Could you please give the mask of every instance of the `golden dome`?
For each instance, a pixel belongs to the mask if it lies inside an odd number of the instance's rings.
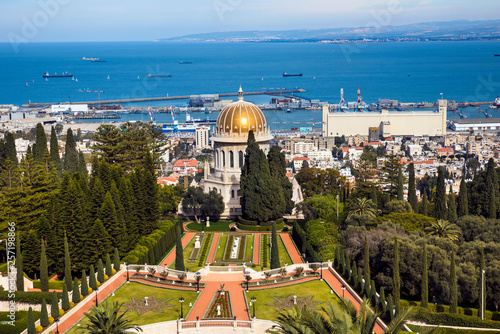
[[[251,103],[243,101],[243,92],[240,86],[238,101],[230,104],[221,111],[217,119],[217,127],[216,132],[219,133],[233,134],[248,133],[251,129],[255,133],[265,132],[267,130],[265,117],[262,111],[255,105]]]

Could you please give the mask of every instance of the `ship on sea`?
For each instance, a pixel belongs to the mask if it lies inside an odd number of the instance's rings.
[[[162,77],[169,77],[173,76],[171,74],[161,75],[153,75],[150,73],[149,72],[147,77],[149,78]]]
[[[192,64],[192,62],[190,61],[182,61],[182,60],[178,63],[181,64]]]
[[[283,72],[283,77],[302,77],[303,75],[302,73],[292,74],[290,74],[286,72],[284,74]]]
[[[52,75],[47,72],[42,75],[43,78],[71,78],[74,76],[71,73],[65,72],[61,74],[58,74],[56,73]]]
[[[493,104],[488,107],[491,109],[500,109],[500,97],[498,96],[497,96]]]

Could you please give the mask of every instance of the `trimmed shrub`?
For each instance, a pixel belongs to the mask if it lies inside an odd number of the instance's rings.
[[[17,303],[40,304],[42,303],[43,299],[47,300],[51,300],[52,292],[45,292],[33,291],[29,292],[23,291],[16,291],[16,298],[15,298]],[[8,291],[0,291],[0,300],[6,301],[10,300]],[[59,297],[62,294],[58,293]]]
[[[476,317],[472,317],[463,315],[446,313],[435,313],[431,312],[426,309],[422,308],[418,308],[417,312],[416,312],[410,316],[410,319],[418,321],[422,321],[430,324],[441,325],[457,326],[462,327],[470,327],[491,328],[500,329],[500,324],[494,321],[488,320],[483,320],[483,321]]]
[[[213,234],[209,234],[205,236],[205,239],[202,251],[201,252],[198,257],[198,266],[204,266],[212,242]]]
[[[62,317],[65,313],[66,312],[62,309],[59,309],[59,317]]]
[[[54,322],[54,318],[51,316],[49,316],[48,319],[49,324],[55,323]]]
[[[260,225],[260,226],[249,225],[245,225],[239,222],[238,221],[237,225],[240,230],[253,231],[271,231],[272,229],[272,225],[268,226],[264,226]],[[276,228],[278,230],[283,229],[284,225],[284,222],[282,222],[278,224],[277,223]]]
[[[43,331],[43,327],[41,325],[37,325],[35,328],[36,332],[40,333],[41,332]]]

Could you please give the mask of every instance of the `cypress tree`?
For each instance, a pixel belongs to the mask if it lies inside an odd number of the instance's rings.
[[[72,300],[74,304],[78,303],[80,300],[80,290],[78,282],[78,280],[75,276],[73,284],[72,296]]]
[[[87,277],[85,271],[86,270],[82,270],[81,283],[81,287],[80,285],[81,292],[80,290],[81,295],[85,297],[86,296],[88,295],[88,287]]]
[[[50,144],[50,158],[52,162],[58,171],[61,172],[62,168],[61,159],[59,153],[59,148],[57,136],[54,126],[53,125],[51,129]]]
[[[355,261],[353,261],[352,270],[352,281],[351,285],[355,287],[357,287],[359,280],[359,278],[357,274],[358,270],[357,271],[357,266]]]
[[[27,333],[30,334],[36,334],[35,322],[33,314],[33,311],[31,307],[30,306],[28,311],[27,328]]]
[[[484,304],[484,308],[486,308],[486,280],[483,287],[482,280],[482,273],[484,269],[485,271],[485,261],[484,248],[481,248],[480,255],[480,265],[479,280],[478,289],[479,287],[478,299],[479,303],[478,308],[478,317],[481,317],[481,311]]]
[[[335,247],[335,252],[334,263],[334,267],[338,269],[340,261],[340,256],[339,247],[337,247],[339,246]]]
[[[364,293],[366,298],[370,298],[371,294],[371,282],[365,278],[364,281]]]
[[[276,224],[273,220],[272,227],[271,246],[271,250],[270,255],[271,253],[270,262],[270,268],[273,269],[281,267],[280,265],[279,256],[278,242],[276,230]]]
[[[408,201],[413,209],[414,213],[418,213],[418,199],[416,193],[415,171],[414,167],[414,163],[410,163],[408,171],[409,171],[408,188]]]
[[[448,220],[452,223],[456,223],[457,219],[457,215],[456,202],[455,196],[452,191],[452,187],[450,184],[450,188],[448,198]]]
[[[93,265],[90,265],[89,274],[89,286],[94,290],[96,290],[97,286],[96,277],[94,267]]]
[[[373,203],[378,207],[378,203],[377,192],[375,186],[372,186],[371,189],[371,193],[370,198],[371,198]]]
[[[184,271],[185,271],[182,242],[180,228],[181,221],[179,221],[179,222],[175,228],[176,230],[176,253],[175,266],[175,270]]]
[[[458,307],[458,290],[456,272],[455,259],[455,255],[453,251],[452,251],[451,255],[450,276],[450,292],[451,296],[449,313],[457,313]]]
[[[69,246],[66,233],[65,231],[64,238],[64,261],[65,265],[64,272],[65,285],[68,290],[72,288],[73,278],[72,280],[71,269],[71,263],[69,251]]]
[[[429,215],[428,214],[428,208],[427,195],[425,189],[423,190],[422,201],[422,214],[425,216]]]
[[[458,217],[461,217],[469,214],[468,201],[467,187],[464,178],[466,177],[464,176],[461,181],[458,199],[458,207],[457,211]]]
[[[362,278],[362,268],[360,267],[358,267],[358,286],[356,287],[358,291],[359,292],[363,292],[364,288],[364,286]]]
[[[395,315],[398,316],[400,311],[400,276],[399,261],[400,263],[399,250],[398,241],[396,237],[394,239],[394,253],[393,276],[393,289],[394,297],[395,311]]]
[[[280,215],[291,213],[294,207],[294,203],[292,200],[293,191],[291,183],[286,175],[286,163],[285,156],[280,150],[279,146],[274,146],[269,150],[268,157],[268,162],[271,175],[275,183],[279,185],[278,189],[282,194],[279,196],[283,198],[280,201],[281,206],[280,211],[283,213]]]
[[[42,239],[41,244],[41,249],[40,270],[40,281],[41,291],[44,292],[48,292],[49,290],[48,268],[47,263],[46,252],[45,247],[45,243]]]
[[[98,260],[97,269],[97,280],[102,284],[104,281],[104,270],[103,263],[101,259]]]
[[[351,265],[351,261],[346,255],[346,267],[347,279],[350,283],[352,275]]]
[[[108,252],[106,255],[106,265],[105,267],[106,271],[105,271],[107,276],[110,277],[112,276],[112,267],[110,257]]]
[[[364,248],[364,254],[363,258],[364,264],[364,278],[370,285],[371,279],[370,267],[369,246],[366,234],[365,233]]]
[[[497,210],[498,204],[497,202],[499,197],[499,187],[498,178],[496,170],[496,165],[493,159],[491,157],[487,163],[486,170],[486,179],[487,195],[489,195],[489,199],[488,206],[484,209],[487,209],[487,213],[489,218],[496,219],[497,215]]]
[[[20,242],[20,236],[18,233],[16,240],[16,256],[15,265],[17,274],[16,275],[16,287],[17,291],[24,291],[24,280],[23,259],[23,255],[21,251]]]
[[[385,296],[385,291],[384,287],[381,287],[380,292],[379,303],[381,307],[382,311],[382,312],[386,312],[387,308]]]
[[[497,215],[497,207],[495,191],[491,191],[490,196],[488,211],[488,214],[489,218],[494,219],[496,219]]]
[[[438,169],[438,173],[436,189],[435,206],[435,219],[441,219],[445,220],[447,212],[446,203],[446,199],[445,176],[445,168],[441,166]]]
[[[393,319],[394,315],[394,307],[392,294],[389,294],[387,298],[387,310],[388,320],[390,321]]]
[[[58,297],[56,292],[54,291],[52,292],[51,307],[51,315],[54,320],[59,318],[59,312]]]
[[[62,297],[61,306],[64,311],[66,311],[70,308],[69,301],[69,297],[68,290],[66,286],[67,285],[63,285],[63,290]]]
[[[404,199],[404,179],[401,167],[398,168],[397,183],[397,200],[403,201]]]
[[[113,267],[116,271],[117,273],[120,269],[120,260],[118,250],[116,247],[114,251]]]
[[[378,304],[376,289],[375,281],[373,280],[371,280],[370,295],[370,297],[372,301],[372,305],[375,306]]]
[[[422,266],[422,279],[421,302],[420,306],[423,308],[428,308],[428,270],[427,249],[427,243],[426,239],[424,239],[423,244]]]
[[[41,309],[40,314],[40,325],[43,327],[47,327],[49,324],[47,307],[45,299],[42,299]]]

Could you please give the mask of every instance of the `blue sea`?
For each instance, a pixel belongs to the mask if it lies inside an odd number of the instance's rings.
[[[245,92],[273,88],[301,88],[307,90],[299,96],[335,103],[340,101],[340,89],[344,88],[346,101],[356,101],[357,87],[361,88],[362,99],[368,103],[377,102],[380,97],[407,102],[436,101],[442,92],[445,99],[460,101],[492,101],[500,92],[500,57],[494,57],[494,53],[500,53],[500,41],[478,41],[474,42],[428,42],[337,44],[283,43],[176,43],[154,42],[46,43],[30,43],[21,45],[18,53],[7,43],[0,44],[0,104],[21,104],[29,102],[56,102],[97,100],[97,93],[82,92],[82,90],[102,90],[101,100],[112,99],[236,92],[241,84]],[[50,78],[47,82],[41,77],[44,72],[51,74],[69,72],[78,80],[63,78]],[[135,105],[186,105],[186,100],[143,103]],[[250,96],[245,99],[258,103],[269,103],[270,96]],[[282,77],[283,72],[303,73],[303,77]],[[172,74],[171,78],[147,78],[148,73],[155,75]],[[107,62],[82,61],[83,57],[99,58]],[[471,109],[469,117],[477,117],[477,110]],[[320,121],[319,113],[308,114]],[[500,111],[492,111],[494,117],[500,117]],[[181,60],[192,64],[178,64]]]

